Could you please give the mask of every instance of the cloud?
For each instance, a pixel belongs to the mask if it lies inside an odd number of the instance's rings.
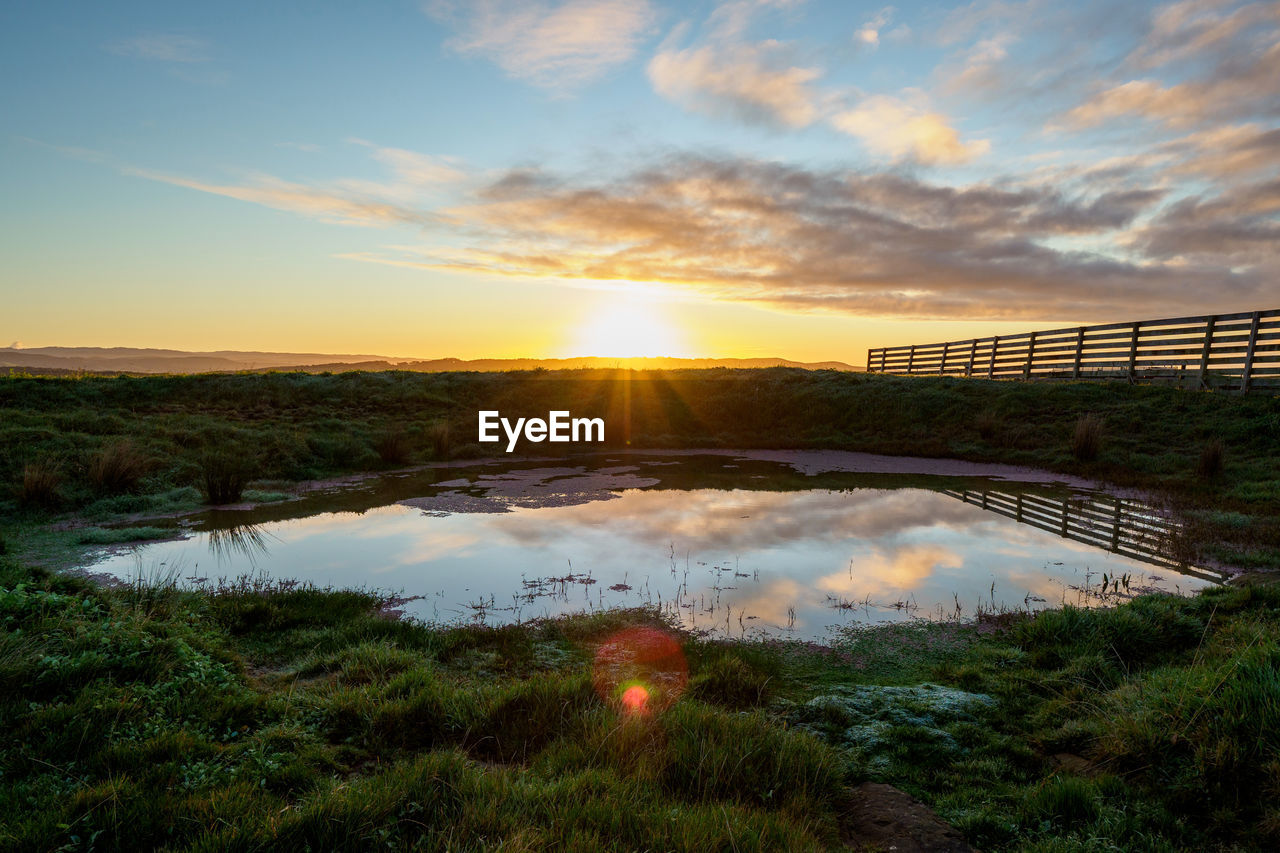
[[[987,140],[963,142],[944,116],[890,96],[879,95],[865,98],[854,108],[835,114],[830,121],[838,130],[862,140],[872,152],[900,160],[910,159],[925,164],[953,164],[967,162],[987,152],[990,146]]]
[[[1183,3],[1174,8],[1183,10],[1172,23],[1157,15],[1151,34],[1128,58],[1128,65],[1148,69],[1178,61],[1174,72],[1182,74],[1192,57],[1206,59],[1208,68],[1171,85],[1151,76],[1118,83],[1097,85],[1094,92],[1052,124],[1050,128],[1078,130],[1098,126],[1114,119],[1132,117],[1159,122],[1174,127],[1188,127],[1217,120],[1280,115],[1280,27],[1244,27],[1239,19],[1248,11],[1249,22],[1268,20],[1280,22],[1280,4],[1270,4],[1264,11],[1247,7],[1226,18],[1191,15],[1187,8],[1203,9],[1205,3]]]
[[[822,74],[816,69],[790,66],[779,60],[781,45],[770,42],[759,44],[706,45],[682,50],[663,49],[650,61],[647,74],[659,94],[688,108],[714,114],[730,114],[748,122],[798,128],[811,124],[817,116],[814,93],[809,85]]]
[[[331,223],[362,226],[382,226],[399,223],[422,223],[425,219],[421,212],[379,200],[287,181],[267,175],[256,176],[245,184],[214,184],[180,176],[140,169],[125,169],[126,174],[257,204],[271,208],[310,216]]]
[[[1255,35],[1265,38],[1265,30],[1260,28],[1268,22],[1280,22],[1280,4],[1272,2],[1247,4],[1227,11],[1223,0],[1186,0],[1158,8],[1153,14],[1148,32],[1142,41],[1127,57],[1126,64],[1137,69],[1148,70],[1174,63],[1182,63],[1213,52],[1224,58],[1221,52],[1233,50],[1238,39]]]
[[[478,0],[463,5],[460,19],[455,8],[438,4],[431,9],[434,15],[455,22],[463,31],[447,44],[456,51],[483,55],[498,64],[508,75],[541,87],[553,89],[575,88],[601,76],[607,69],[630,60],[658,17],[648,0],[571,0],[557,4],[521,2],[517,0]]]
[[[1018,39],[1013,33],[1003,32],[979,40],[964,53],[962,62],[958,68],[948,64],[944,76],[944,85],[947,92],[963,93],[981,90],[996,90],[1008,84],[1004,63],[1008,56],[1008,46]]]
[[[149,60],[178,63],[194,63],[207,61],[207,43],[201,39],[181,34],[167,33],[147,33],[135,37],[115,42],[105,46],[106,50],[117,55]]]
[[[393,255],[362,254],[361,260],[527,279],[660,282],[712,297],[806,311],[832,311],[872,316],[1099,319],[1144,312],[1155,302],[1191,311],[1250,305],[1264,298],[1267,279],[1227,258],[1199,257],[1194,264],[1168,262],[1158,254],[1126,256],[1120,244],[1134,236],[1134,223],[1155,213],[1165,194],[1158,187],[1075,194],[1054,185],[949,187],[894,174],[812,170],[776,163],[682,155],[606,182],[581,182],[534,170],[514,171],[483,188],[470,203],[439,212],[440,222],[456,233],[447,247]],[[1111,252],[1058,249],[1064,239],[1113,245]]]
[[[1261,184],[1244,184],[1227,189],[1215,195],[1186,198],[1172,205],[1139,232],[1134,242],[1149,256],[1169,260],[1261,265],[1280,273],[1280,258],[1276,249],[1280,244],[1280,177]]]
[[[893,7],[885,7],[874,17],[865,23],[855,32],[854,37],[855,42],[876,48],[880,42],[880,33],[890,22],[894,11]]]
[[[144,169],[120,167],[126,174],[300,214],[335,224],[380,227],[398,224],[422,225],[434,221],[434,215],[422,204],[439,185],[461,181],[466,175],[446,159],[398,148],[381,147],[365,140],[351,139],[351,143],[369,148],[373,159],[387,167],[391,173],[391,180],[342,179],[325,183],[307,184],[284,180],[270,175],[255,174],[238,183],[216,183]]]

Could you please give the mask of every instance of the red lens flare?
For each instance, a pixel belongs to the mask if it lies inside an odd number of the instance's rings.
[[[664,710],[677,700],[688,682],[688,665],[677,637],[668,631],[651,627],[633,627],[617,632],[602,642],[596,649],[593,678],[596,690],[603,699],[628,715],[647,716]]]

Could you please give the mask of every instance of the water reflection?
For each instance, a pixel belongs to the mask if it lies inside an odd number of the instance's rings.
[[[737,637],[771,632],[821,640],[833,626],[859,621],[972,616],[978,609],[1016,609],[1104,603],[1150,589],[1187,592],[1215,579],[1208,571],[1177,566],[1168,553],[1174,526],[1145,506],[1104,496],[990,484],[974,489],[814,488],[783,491],[737,488],[651,488],[573,492],[575,500],[502,504],[496,513],[485,485],[506,482],[493,477],[441,483],[444,488],[464,490],[468,499],[453,506],[483,505],[487,512],[441,511],[437,503],[414,501],[249,524],[235,523],[235,514],[207,518],[208,529],[186,540],[142,546],[143,561],[192,564],[210,551],[227,574],[256,570],[324,585],[373,586],[423,597],[405,606],[407,614],[430,620],[516,621],[564,612],[641,605],[663,608],[692,628]],[[94,569],[128,575],[134,566],[109,556]],[[1101,590],[1103,576],[1124,579],[1125,587]]]
[[[1065,538],[1095,546],[1132,559],[1207,580],[1220,582],[1228,576],[1226,572],[1193,565],[1174,556],[1180,529],[1176,522],[1149,506],[1138,501],[1107,495],[1079,495],[1050,498],[1035,494],[994,491],[942,490],[942,493],[989,511]]]
[[[270,556],[269,542],[276,538],[259,524],[233,524],[226,527],[213,527],[206,534],[209,552],[213,554],[219,566],[235,564],[244,561],[252,568],[257,568],[260,561]]]

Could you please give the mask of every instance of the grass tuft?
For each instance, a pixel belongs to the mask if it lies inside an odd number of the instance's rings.
[[[109,444],[95,456],[89,466],[88,473],[89,481],[97,492],[104,495],[117,495],[136,491],[140,483],[152,466],[152,461],[129,440],[122,440]]]
[[[390,465],[407,465],[412,459],[412,443],[408,434],[400,428],[394,428],[381,434],[374,443],[374,449],[382,463]]]
[[[980,437],[985,441],[992,441],[1000,432],[1001,422],[998,416],[994,413],[990,411],[984,411],[977,414],[974,419],[974,427]]]
[[[61,468],[55,463],[46,460],[26,463],[23,468],[19,490],[19,500],[22,504],[47,509],[55,508],[60,502],[60,488],[62,481]]]
[[[769,676],[757,670],[736,656],[726,656],[714,660],[690,681],[690,694],[703,701],[733,709],[744,709],[762,706],[770,699]]]
[[[1215,480],[1221,475],[1225,460],[1225,446],[1220,439],[1215,438],[1207,442],[1201,449],[1196,469],[1197,476],[1205,480]]]
[[[1104,425],[1102,419],[1091,413],[1078,418],[1072,434],[1071,447],[1072,454],[1079,462],[1089,462],[1096,459],[1101,449],[1104,432]]]
[[[434,460],[445,460],[449,458],[452,448],[452,443],[448,421],[439,421],[431,426],[428,432],[428,436]]]
[[[215,451],[205,455],[202,461],[202,475],[206,498],[210,504],[227,504],[239,501],[249,480],[248,462],[228,451]]]

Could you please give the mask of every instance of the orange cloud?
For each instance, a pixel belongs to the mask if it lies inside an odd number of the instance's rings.
[[[746,120],[795,127],[805,127],[816,119],[815,95],[808,86],[822,74],[817,69],[788,66],[773,61],[778,45],[737,44],[661,51],[649,62],[648,75],[658,93],[689,108],[713,113],[726,112]]]
[[[987,152],[990,146],[987,140],[964,143],[944,115],[924,109],[900,99],[886,96],[873,96],[865,99],[854,108],[836,114],[831,120],[832,125],[841,131],[862,140],[872,152],[889,156],[896,160],[910,159],[924,164],[953,164],[967,162]]]

